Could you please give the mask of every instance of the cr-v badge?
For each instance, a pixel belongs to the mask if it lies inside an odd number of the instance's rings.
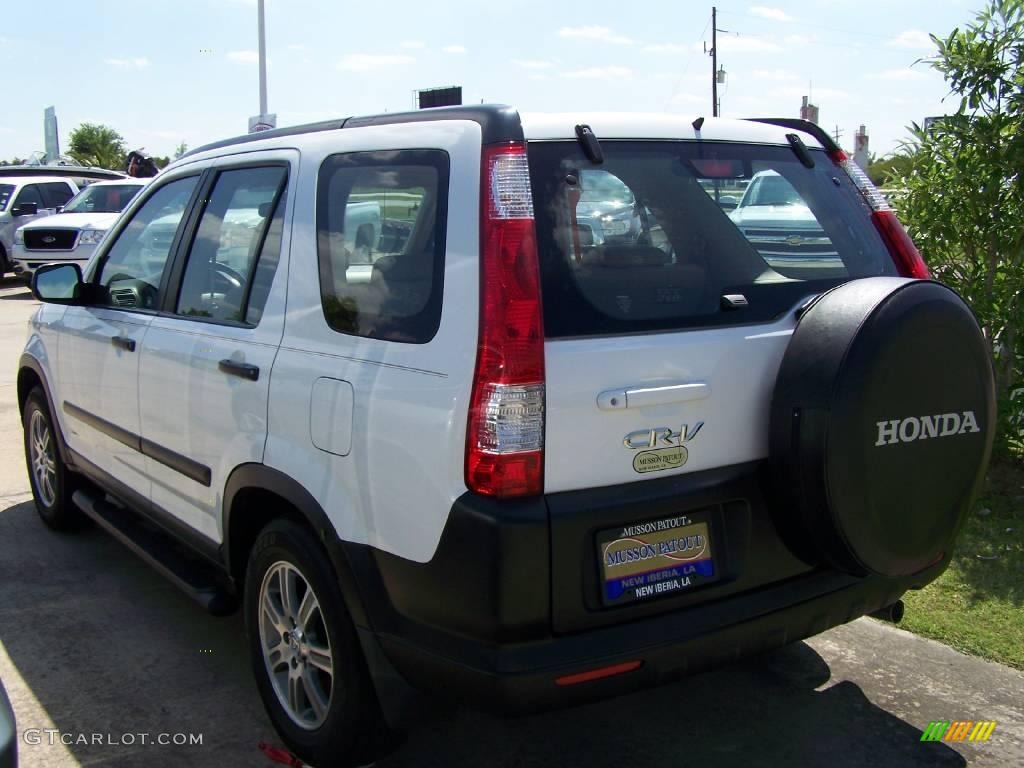
[[[633,458],[633,469],[639,473],[645,473],[682,467],[688,460],[688,451],[685,444],[693,440],[703,427],[704,422],[698,422],[691,428],[685,424],[677,431],[663,427],[633,432],[624,437],[623,444],[627,449],[640,451]]]

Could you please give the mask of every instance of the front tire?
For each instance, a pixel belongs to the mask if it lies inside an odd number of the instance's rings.
[[[305,529],[287,520],[275,520],[260,533],[250,554],[245,583],[244,614],[253,671],[263,703],[277,731],[290,749],[305,761],[315,765],[358,766],[372,761],[376,738],[381,728],[381,715],[352,621],[342,599],[331,564],[315,540]]]
[[[84,515],[71,500],[76,478],[68,469],[61,458],[57,443],[56,431],[43,390],[37,386],[28,395],[23,410],[23,424],[25,455],[32,493],[39,516],[48,527],[62,531],[78,528],[84,521]]]

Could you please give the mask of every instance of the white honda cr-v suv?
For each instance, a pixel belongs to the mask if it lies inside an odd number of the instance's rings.
[[[39,267],[31,287],[44,304],[33,317],[17,381],[32,488],[42,521],[55,528],[73,527],[82,512],[123,541],[213,612],[244,611],[255,679],[273,723],[296,754],[319,766],[365,762],[417,690],[500,711],[528,711],[614,695],[813,634],[873,611],[898,615],[899,598],[942,573],[988,460],[994,428],[992,371],[975,317],[954,292],[931,279],[914,245],[872,185],[816,125],[792,120],[735,120],[604,114],[523,115],[508,107],[481,106],[345,119],[245,136],[194,150],[151,181],[108,232],[84,276],[74,264]],[[803,202],[836,259],[776,264],[730,218],[717,190],[770,171],[784,178]],[[625,206],[630,226],[596,236],[595,214]],[[603,187],[616,196],[604,206],[593,196]]]

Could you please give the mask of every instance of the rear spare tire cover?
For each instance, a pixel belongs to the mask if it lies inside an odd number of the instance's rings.
[[[802,315],[780,367],[773,398],[770,422],[770,468],[774,490],[772,504],[775,521],[789,547],[807,562],[827,565],[858,575],[902,576],[916,573],[947,556],[986,471],[995,429],[994,383],[988,348],[973,313],[954,291],[936,282],[881,277],[851,281],[821,296]]]

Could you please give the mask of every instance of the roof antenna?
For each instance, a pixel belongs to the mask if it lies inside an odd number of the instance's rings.
[[[705,120],[706,119],[702,116],[694,120],[692,124],[694,130],[699,132],[701,130]]]

